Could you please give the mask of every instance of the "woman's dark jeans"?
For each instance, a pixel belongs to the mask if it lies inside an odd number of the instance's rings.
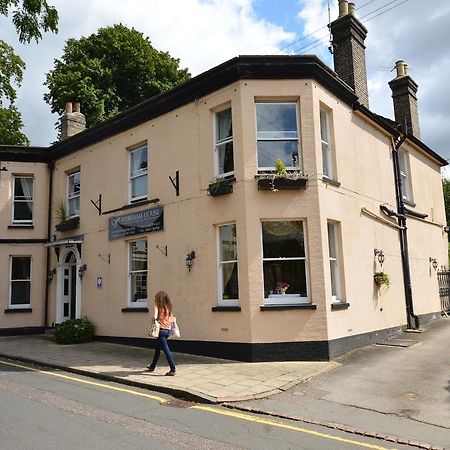
[[[161,349],[164,353],[170,368],[170,370],[174,372],[176,371],[175,363],[172,355],[168,345],[167,339],[170,334],[170,330],[164,329],[161,328],[156,343],[155,353],[152,362],[149,366],[153,369],[155,368],[159,359]]]

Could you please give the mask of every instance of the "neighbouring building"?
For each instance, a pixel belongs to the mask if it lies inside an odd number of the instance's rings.
[[[409,77],[405,62],[397,61],[397,76],[390,82],[395,108],[395,122],[370,112],[365,70],[364,39],[367,31],[354,14],[353,5],[341,0],[339,17],[331,25],[336,73],[314,56],[239,56],[168,92],[148,100],[88,130],[79,106],[69,104],[62,121],[61,140],[48,148],[0,146],[0,334],[38,333],[67,319],[87,316],[95,325],[98,339],[149,346],[144,335],[153,313],[153,295],[163,288],[172,298],[183,338],[172,342],[174,350],[250,361],[273,360],[326,360],[396,332],[403,327],[415,328],[441,314],[436,267],[447,263],[447,238],[440,169],[447,162],[420,140],[415,82]],[[377,271],[390,275],[390,286],[387,290],[373,282]]]

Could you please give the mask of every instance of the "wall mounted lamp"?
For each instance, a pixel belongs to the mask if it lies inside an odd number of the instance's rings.
[[[54,268],[50,270],[47,273],[47,279],[48,283],[51,283],[52,279],[53,281],[54,276],[56,273],[56,269]]]
[[[436,258],[429,257],[429,262],[432,268],[436,271],[438,267],[438,263]]]
[[[191,252],[187,254],[186,259],[186,266],[190,272],[193,265],[193,262],[196,256],[195,251],[191,251]]]
[[[87,266],[88,265],[84,264],[80,266],[78,270],[78,274],[81,279],[82,279],[84,275],[86,270],[87,270]]]
[[[374,249],[374,256],[377,257],[379,263],[382,268],[383,263],[385,259],[385,257],[383,251],[378,249]]]

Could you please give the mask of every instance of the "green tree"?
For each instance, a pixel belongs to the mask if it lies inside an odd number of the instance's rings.
[[[16,87],[20,87],[23,77],[23,72],[25,68],[25,63],[19,56],[14,53],[14,49],[4,41],[0,40],[0,144],[6,144],[11,145],[16,144],[29,145],[28,139],[21,131],[23,124],[20,113],[14,105],[16,98]],[[42,31],[48,31],[57,32],[58,14],[55,8],[49,5],[46,0],[0,0],[0,16],[12,15],[12,22],[18,34],[19,43],[29,43],[33,38],[37,41],[42,38]],[[9,102],[9,107],[4,107],[3,98]]]
[[[113,26],[99,29],[97,33],[80,39],[69,39],[65,45],[62,58],[54,62],[54,69],[47,73],[45,84],[50,91],[44,95],[44,100],[51,105],[52,111],[61,115],[64,111],[66,102],[74,100],[81,102],[88,126],[92,126],[114,115],[123,110],[188,80],[191,76],[187,70],[179,68],[179,60],[172,57],[166,52],[159,51],[152,47],[150,40],[137,30],[128,28],[120,23]]]
[[[12,16],[12,21],[19,36],[20,43],[29,43],[33,38],[37,41],[42,38],[42,31],[46,32],[48,31],[57,32],[58,18],[58,14],[55,8],[48,4],[46,0],[0,0],[0,15],[8,16],[10,13]]]
[[[29,145],[29,141],[25,134],[20,131],[23,126],[22,119],[20,114],[14,106],[10,106],[9,108],[0,108],[0,144],[9,145]]]
[[[450,179],[444,178],[442,180],[443,187],[444,201],[446,217],[447,224],[450,224]]]

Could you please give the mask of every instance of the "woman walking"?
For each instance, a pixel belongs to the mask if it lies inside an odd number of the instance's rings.
[[[167,342],[172,326],[174,319],[172,313],[172,304],[168,295],[165,291],[159,291],[155,296],[154,319],[159,322],[160,326],[159,336],[157,338],[155,351],[152,363],[147,367],[150,372],[154,371],[158,362],[161,350],[164,352],[166,358],[171,370],[164,375],[169,376],[174,376],[176,372],[175,363]]]

